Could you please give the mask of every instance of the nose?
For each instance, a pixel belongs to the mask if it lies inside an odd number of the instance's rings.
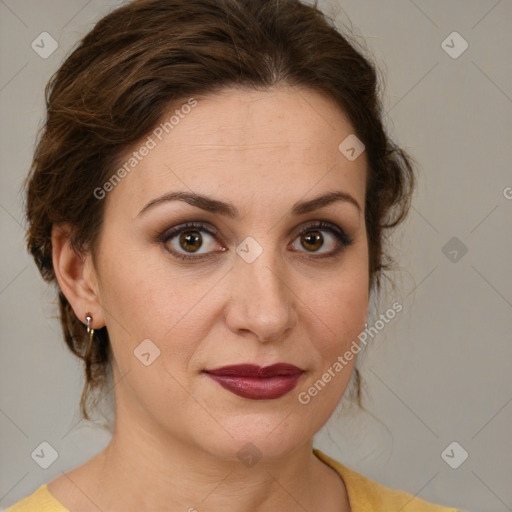
[[[260,342],[276,341],[285,338],[297,323],[296,296],[293,291],[293,285],[287,281],[285,273],[282,268],[272,256],[269,251],[265,251],[253,262],[249,263],[237,255],[231,274],[231,293],[226,315],[226,321],[230,330],[240,336],[248,337],[253,336]]]

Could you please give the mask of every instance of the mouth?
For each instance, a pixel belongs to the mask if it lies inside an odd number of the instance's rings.
[[[208,369],[203,371],[207,376],[218,383],[225,389],[238,396],[249,399],[256,400],[263,400],[276,399],[282,397],[296,387],[304,371],[296,366],[285,363],[280,363],[263,367],[249,364],[232,365],[214,369]]]

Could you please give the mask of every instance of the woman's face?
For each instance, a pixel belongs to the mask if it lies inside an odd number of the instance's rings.
[[[353,150],[338,146],[354,131],[344,114],[329,99],[309,89],[276,88],[262,92],[235,89],[185,102],[164,117],[165,128],[160,127],[133,149],[137,163],[132,160],[103,200],[107,201],[96,266],[92,269],[97,299],[113,345],[115,382],[124,376],[115,387],[117,421],[220,457],[234,457],[249,442],[268,458],[278,457],[309,441],[328,419],[346,389],[356,359],[346,360],[341,371],[336,364],[364,327],[369,297],[368,250],[364,219],[366,164],[365,152],[353,160]],[[240,368],[218,379],[205,372],[226,366],[251,364],[263,367],[280,363],[292,364],[302,372],[262,379],[244,377]],[[337,192],[341,198],[327,203],[310,201]],[[179,191],[188,201],[171,198]],[[318,383],[326,372],[332,377]]]

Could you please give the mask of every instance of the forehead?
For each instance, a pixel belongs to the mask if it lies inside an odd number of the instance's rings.
[[[110,199],[117,203],[122,198],[132,217],[134,207],[141,207],[157,195],[177,189],[226,197],[237,196],[242,207],[245,200],[258,197],[259,202],[282,200],[289,194],[291,203],[315,186],[317,191],[341,188],[355,196],[364,197],[366,170],[366,158],[364,154],[351,162],[339,149],[340,143],[353,134],[353,128],[345,114],[331,99],[311,89],[281,87],[263,91],[232,88],[207,96],[184,100],[164,115],[159,125],[124,157],[124,163],[145,145],[151,148],[143,154],[111,194]]]

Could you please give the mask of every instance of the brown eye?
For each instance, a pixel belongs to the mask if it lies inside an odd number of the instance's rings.
[[[205,226],[198,224],[188,224],[175,227],[159,236],[159,240],[173,256],[182,259],[198,259],[212,255],[215,252],[223,252],[225,249],[216,240],[217,235]]]
[[[297,239],[300,242],[295,242],[292,245],[294,251],[310,253],[314,255],[318,254],[318,257],[323,257],[334,256],[340,252],[344,247],[349,246],[352,242],[352,238],[345,233],[342,229],[335,225],[325,221],[321,221],[309,226],[298,234]]]
[[[319,231],[310,231],[305,234],[301,234],[301,243],[303,247],[310,251],[316,251],[322,247],[323,243],[323,237]]]
[[[179,243],[181,248],[188,252],[193,252],[198,251],[202,244],[202,236],[200,232],[196,231],[185,231],[180,235],[179,239]]]

